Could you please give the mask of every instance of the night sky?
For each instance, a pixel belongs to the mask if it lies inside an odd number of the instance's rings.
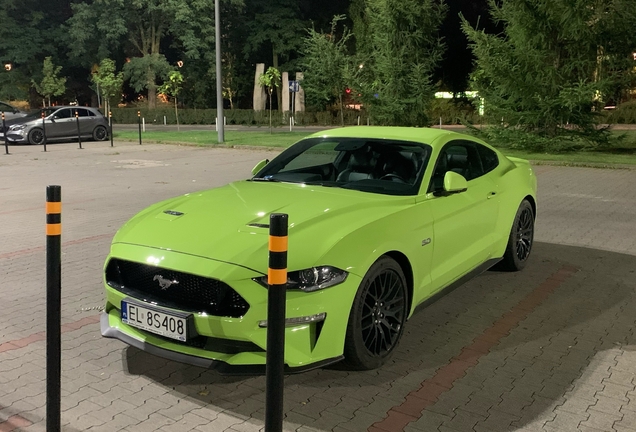
[[[479,22],[479,28],[485,28],[487,32],[493,32],[497,30],[496,26],[491,22],[486,0],[446,0],[448,10],[446,18],[440,30],[446,47],[443,61],[436,73],[434,80],[435,84],[441,81],[442,90],[454,92],[462,91],[466,89],[474,58],[468,46],[468,42],[461,29],[460,12],[474,28]]]

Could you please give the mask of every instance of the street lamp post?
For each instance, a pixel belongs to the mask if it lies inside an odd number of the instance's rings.
[[[216,78],[217,100],[217,121],[218,143],[224,143],[224,120],[223,107],[222,84],[221,46],[220,15],[219,0],[215,0],[215,39],[216,61]]]

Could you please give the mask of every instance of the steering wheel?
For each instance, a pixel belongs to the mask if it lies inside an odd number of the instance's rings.
[[[391,174],[393,173],[389,174],[386,174],[379,179],[382,180],[386,180],[398,182],[403,183],[407,183],[403,178],[396,174]]]

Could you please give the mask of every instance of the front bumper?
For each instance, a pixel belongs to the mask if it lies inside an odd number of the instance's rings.
[[[8,143],[28,143],[28,134],[25,132],[21,132],[9,131],[5,134],[5,138]]]
[[[249,303],[249,309],[243,316],[236,318],[210,315],[203,313],[191,313],[197,340],[196,344],[179,342],[124,324],[121,319],[121,301],[127,299],[143,304],[143,300],[132,297],[106,284],[106,308],[101,320],[101,331],[103,336],[118,339],[130,345],[162,357],[230,374],[263,374],[266,361],[266,346],[267,328],[262,327],[262,322],[267,319],[267,289],[251,279],[263,275],[243,267],[170,251],[162,251],[162,266],[201,276],[218,279],[229,285]],[[359,277],[349,273],[348,279],[336,286],[311,293],[293,290],[287,291],[286,318],[309,317],[318,314],[326,313],[324,321],[288,325],[285,330],[285,352],[284,356],[287,372],[299,372],[339,361],[343,358],[345,334],[352,302],[360,282]],[[129,245],[113,245],[113,257],[145,263],[149,255],[156,255],[158,250]]]

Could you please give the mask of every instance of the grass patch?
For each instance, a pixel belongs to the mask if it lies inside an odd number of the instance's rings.
[[[149,131],[142,133],[142,142],[146,141],[156,143],[179,143],[206,146],[210,145],[233,146],[251,146],[266,147],[285,148],[310,134],[306,132],[291,132],[275,131],[271,133],[263,131],[224,131],[225,144],[218,144],[218,134],[214,131],[185,131],[181,132],[169,131]],[[139,136],[137,131],[116,131],[113,138],[117,139],[131,141],[138,141]]]
[[[618,164],[627,165],[636,165],[636,131],[615,131],[611,132],[619,139],[614,147],[600,150],[556,153],[539,153],[507,148],[499,148],[505,155],[543,162],[553,162],[561,165],[594,166],[614,165]],[[312,133],[302,131],[292,132],[279,130],[270,134],[268,131],[225,131],[225,143],[220,145],[228,147],[239,146],[248,146],[278,148],[285,148]],[[169,131],[149,131],[142,134],[143,142],[164,143],[175,143],[206,146],[218,146],[217,140],[218,136],[216,131],[185,131],[181,132]],[[119,140],[138,141],[138,131],[116,131],[114,137]]]

